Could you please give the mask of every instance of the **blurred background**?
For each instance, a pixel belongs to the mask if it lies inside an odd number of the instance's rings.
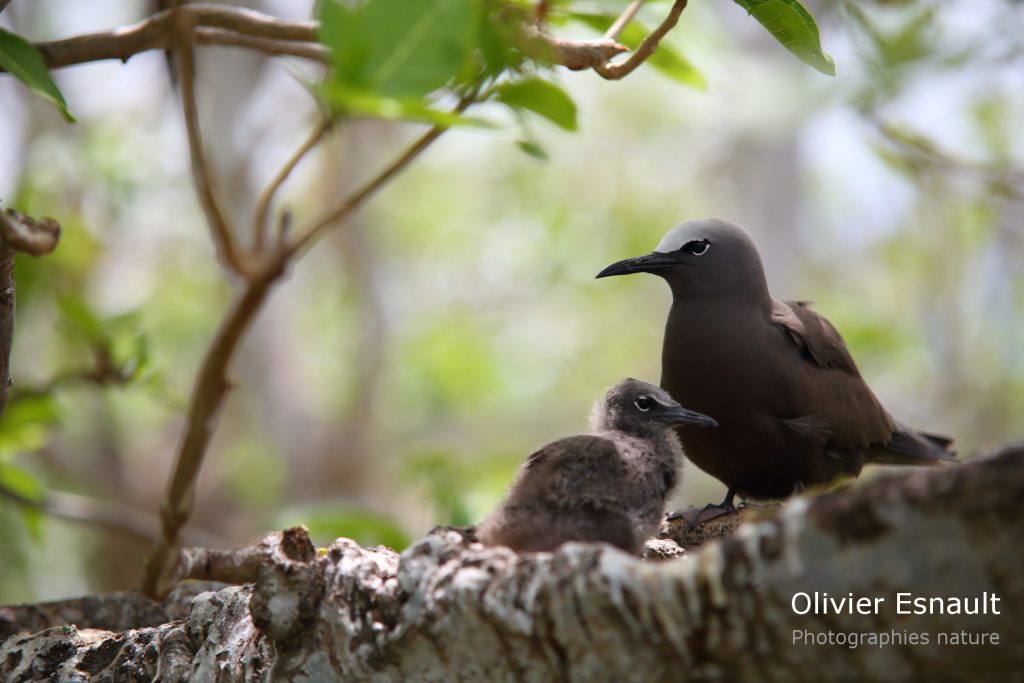
[[[551,158],[541,162],[517,150],[513,130],[451,131],[356,216],[308,254],[271,297],[232,368],[236,380],[200,478],[190,542],[241,546],[284,526],[304,522],[321,544],[341,535],[400,548],[437,524],[474,524],[500,499],[520,462],[540,444],[586,429],[589,407],[604,389],[626,375],[657,381],[668,288],[654,276],[594,281],[603,265],[651,250],[670,227],[688,217],[723,216],[747,226],[760,248],[774,295],[811,300],[843,333],[864,375],[891,412],[915,427],[954,435],[963,454],[1024,435],[1024,8],[1007,0],[810,2],[838,71],[831,79],[799,63],[733,2],[691,2],[669,40],[705,75],[706,91],[682,85],[645,66],[620,83],[562,70],[558,79],[580,106],[578,134],[535,120],[532,132]],[[0,488],[37,501],[45,497],[86,522],[53,517],[0,496],[0,605],[136,586],[197,366],[233,290],[219,269],[192,189],[180,110],[163,52],[148,52],[121,62],[90,63],[54,73],[79,124],[67,127],[55,110],[8,77],[0,77],[0,196],[4,207],[57,218],[65,230],[55,253],[40,259],[17,257],[18,322],[12,364],[15,392],[0,425]],[[298,79],[317,72],[307,64],[229,48],[199,48],[199,96],[205,139],[227,201],[243,223],[263,185],[309,132],[314,104]],[[282,196],[300,220],[383,166],[420,126],[352,121],[302,165]],[[38,42],[126,25],[153,12],[152,2],[16,0],[0,16],[0,25]],[[724,487],[690,466],[677,505],[718,502]],[[265,0],[243,4],[290,20],[309,18],[311,2]],[[139,530],[129,534],[94,522],[105,514]],[[655,1],[640,16],[651,27],[668,4]],[[566,26],[563,35],[590,35],[581,27]]]

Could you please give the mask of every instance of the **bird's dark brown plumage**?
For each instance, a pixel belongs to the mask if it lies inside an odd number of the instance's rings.
[[[529,455],[503,503],[479,525],[477,536],[485,545],[504,545],[519,551],[548,551],[567,541],[603,541],[637,554],[646,540],[658,530],[667,498],[680,480],[681,453],[672,426],[678,424],[714,426],[715,420],[683,408],[663,390],[645,382],[628,379],[611,388],[595,407],[593,418],[594,434],[572,436],[556,441]]]
[[[688,458],[728,486],[727,505],[735,492],[756,499],[781,499],[806,486],[826,482],[840,475],[857,476],[865,463],[929,464],[954,458],[949,439],[914,431],[896,422],[881,405],[860,374],[842,338],[830,322],[803,302],[784,302],[770,297],[757,247],[742,227],[721,219],[689,220],[670,231],[652,254],[609,265],[598,277],[648,271],[667,280],[674,299],[667,319],[662,358],[662,386],[679,402],[715,417],[721,426],[714,430],[696,430],[684,425],[676,428]]]

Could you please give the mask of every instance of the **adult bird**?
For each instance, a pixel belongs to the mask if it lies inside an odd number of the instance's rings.
[[[950,439],[909,429],[887,413],[861,376],[840,334],[827,319],[812,310],[806,302],[783,302],[770,295],[757,247],[747,232],[737,224],[719,219],[688,220],[672,229],[651,254],[616,262],[598,273],[597,278],[643,272],[658,275],[670,285],[673,298],[663,342],[661,386],[684,405],[714,416],[721,426],[715,430],[700,430],[684,424],[676,429],[689,460],[727,485],[728,493],[715,512],[732,509],[735,495],[756,499],[782,499],[808,486],[843,476],[857,476],[866,463],[916,465],[954,459]]]
[[[698,429],[716,425],[715,420],[682,407],[663,390],[651,384],[630,378],[614,386],[596,403],[591,418],[593,433],[564,438],[544,446],[526,459],[504,502],[478,526],[477,537],[485,545],[504,545],[518,551],[548,551],[567,541],[604,541],[636,555],[646,540],[658,531],[666,502],[680,479],[681,451],[672,427],[685,424]]]

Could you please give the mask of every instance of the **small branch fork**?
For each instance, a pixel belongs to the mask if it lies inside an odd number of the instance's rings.
[[[687,5],[687,0],[676,0],[667,16],[657,28],[649,34],[637,49],[629,57],[626,61],[619,63],[607,63],[593,66],[594,70],[603,77],[610,80],[621,79],[633,71],[651,56],[656,50],[660,42],[669,31],[674,28]],[[635,0],[626,9],[617,21],[609,29],[608,33],[617,36],[625,26],[639,8],[640,2]]]
[[[176,53],[181,73],[181,99],[197,196],[207,221],[219,262],[239,284],[238,294],[224,316],[205,355],[190,398],[184,430],[162,504],[159,533],[142,583],[147,595],[164,598],[181,578],[196,576],[188,567],[213,562],[211,554],[193,562],[196,550],[181,550],[182,529],[192,512],[195,483],[231,383],[227,373],[234,354],[276,283],[301,254],[332,227],[338,225],[435,142],[447,129],[439,125],[428,129],[373,178],[302,226],[290,231],[291,214],[283,212],[273,241],[266,237],[275,195],[296,168],[332,129],[332,122],[323,115],[309,135],[260,194],[255,208],[248,247],[239,246],[239,233],[219,201],[216,181],[204,150],[196,102],[194,46],[208,44],[244,47],[273,55],[293,56],[328,64],[330,53],[317,42],[315,22],[288,22],[249,10],[219,5],[186,4],[154,14],[133,26],[36,45],[50,69],[110,58],[125,60],[145,50],[170,49]],[[606,79],[623,78],[653,53],[662,37],[676,24],[687,0],[677,0],[664,21],[625,62],[613,63],[609,60],[629,50],[615,41],[642,5],[642,0],[633,0],[602,39],[581,41],[555,38],[531,24],[524,24],[520,47],[529,54],[574,69],[593,69]],[[461,113],[480,100],[480,83],[459,101],[453,111]]]
[[[182,552],[179,541],[181,530],[191,513],[195,483],[219,414],[231,385],[227,370],[244,334],[252,324],[275,283],[304,249],[351,214],[395,175],[423,152],[447,130],[436,125],[425,132],[394,160],[363,186],[299,230],[294,240],[288,241],[285,225],[291,219],[287,213],[282,216],[278,232],[279,238],[272,246],[260,237],[273,196],[301,160],[329,132],[330,122],[320,121],[310,136],[286,163],[261,194],[253,224],[254,249],[235,265],[225,256],[232,251],[219,246],[232,243],[234,233],[230,225],[223,233],[214,222],[224,218],[211,187],[197,187],[209,177],[198,140],[189,147],[200,155],[192,160],[197,190],[211,204],[206,208],[214,238],[229,270],[242,277],[242,290],[226,313],[204,358],[190,399],[184,435],[177,452],[171,477],[161,508],[162,525],[155,549],[147,565],[142,589],[151,596],[162,598],[172,590],[182,576]],[[181,59],[183,98],[187,118],[190,100],[183,92],[193,75],[185,59]],[[477,88],[456,105],[455,111],[462,112],[477,100]]]

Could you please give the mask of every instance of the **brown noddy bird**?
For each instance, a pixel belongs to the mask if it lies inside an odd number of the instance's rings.
[[[566,541],[604,541],[636,555],[659,528],[667,499],[680,480],[681,451],[672,426],[682,424],[698,427],[716,426],[715,420],[684,408],[659,387],[634,379],[626,379],[613,387],[594,406],[591,422],[594,433],[567,437],[551,443],[532,454],[522,466],[505,500],[478,526],[477,538],[486,545],[503,545],[518,551],[550,551]]]
[[[706,431],[682,424],[676,429],[689,460],[727,485],[728,494],[718,509],[732,509],[735,494],[754,499],[782,499],[805,487],[843,476],[857,476],[865,464],[925,465],[954,459],[950,439],[909,429],[890,417],[862,378],[840,334],[827,319],[812,310],[806,302],[784,302],[770,296],[758,250],[748,233],[740,225],[720,219],[689,220],[673,228],[651,254],[613,263],[598,274],[597,278],[643,272],[660,276],[669,284],[673,297],[664,335],[661,384],[677,401],[716,418],[720,428]]]

